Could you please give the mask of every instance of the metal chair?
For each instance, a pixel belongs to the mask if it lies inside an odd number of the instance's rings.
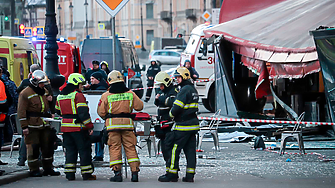
[[[294,127],[292,131],[283,131],[281,135],[281,142],[280,151],[280,155],[282,155],[284,154],[287,140],[287,138],[292,137],[296,139],[297,140],[300,152],[303,154],[305,153],[304,145],[302,135],[302,127],[300,123],[304,118],[305,114],[305,112],[303,112],[298,118],[296,121],[298,121],[297,122]]]
[[[210,133],[212,135],[214,142],[215,150],[220,150],[219,147],[218,130],[218,123],[219,121],[214,119],[216,118],[220,115],[221,109],[220,109],[216,111],[212,116],[213,119],[210,122],[208,126],[200,127],[200,130],[198,134],[198,150],[201,150],[202,140],[205,134]]]
[[[18,118],[17,113],[15,113],[10,115],[10,120],[9,118],[11,126],[11,127],[13,131],[14,134],[13,134],[10,153],[10,157],[11,159],[12,155],[14,144],[16,140],[21,140],[23,138],[22,135],[22,129]],[[17,132],[15,134],[15,130],[14,127],[15,127]]]

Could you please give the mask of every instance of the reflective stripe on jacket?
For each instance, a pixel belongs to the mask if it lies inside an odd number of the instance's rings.
[[[76,116],[76,118],[68,118],[66,117],[62,118],[61,127],[61,131],[64,132],[75,132],[79,131],[83,129],[93,129],[93,125],[90,117],[88,105],[87,105],[85,96],[80,92],[76,91],[72,92],[67,95],[58,95],[57,99],[56,106],[55,108],[61,112],[61,116],[70,115]]]
[[[174,128],[173,126],[172,130],[183,131],[192,131],[199,130],[199,121],[196,114],[198,110],[198,103],[199,97],[196,89],[195,89],[193,84],[189,81],[182,81],[186,83],[185,84],[177,95],[176,99],[173,104],[172,108],[170,112],[170,117],[174,117],[175,123],[176,121]]]
[[[30,87],[27,87],[21,92],[19,96],[18,107],[18,116],[21,126],[23,129],[28,127],[33,128],[43,128],[46,124],[42,119],[41,117],[33,117],[35,116],[29,117],[27,115],[27,111],[30,112],[40,112],[45,113],[49,111],[49,104],[46,98],[46,95],[41,96],[41,95],[36,94],[34,90]]]
[[[101,97],[98,107],[98,113],[104,120],[107,114],[112,114],[131,113],[134,109],[138,111],[139,111],[143,109],[143,103],[133,91],[128,91],[124,93],[111,93],[107,90]],[[134,129],[133,120],[130,118],[120,118],[116,117],[118,118],[107,118],[105,122],[105,125],[107,129],[107,131],[120,130],[132,130]]]

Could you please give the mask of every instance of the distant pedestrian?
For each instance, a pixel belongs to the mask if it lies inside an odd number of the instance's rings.
[[[185,59],[184,66],[185,67],[189,70],[191,78],[193,79],[191,80],[195,80],[199,78],[199,74],[198,73],[191,65],[191,61],[187,59],[186,61]]]
[[[150,65],[147,71],[146,77],[147,75],[147,87],[153,87],[154,85],[154,79],[157,73],[161,71],[161,69],[156,60],[155,59],[151,59],[150,61]],[[152,91],[154,89],[150,88],[147,88],[146,94],[146,98],[145,98],[144,102],[148,102],[150,100]]]
[[[108,67],[108,63],[106,61],[102,61],[100,64],[101,71],[102,70],[104,70],[107,75],[111,72],[110,71]]]

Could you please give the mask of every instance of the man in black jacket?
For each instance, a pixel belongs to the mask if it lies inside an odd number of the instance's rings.
[[[163,182],[178,182],[179,160],[179,156],[183,148],[187,160],[186,177],[183,177],[182,182],[194,182],[194,178],[196,163],[196,135],[199,129],[199,121],[196,114],[198,110],[198,103],[199,97],[197,91],[191,81],[190,73],[187,68],[183,67],[179,67],[176,71],[174,75],[178,83],[182,87],[176,98],[173,104],[172,108],[170,112],[170,117],[174,118],[175,124],[172,129],[173,131],[166,135],[165,141],[166,145],[169,149],[170,155],[171,156],[167,163],[168,168],[166,174],[159,177],[158,181]]]
[[[92,61],[93,69],[88,71],[85,75],[86,82],[87,80],[90,85],[91,83],[90,79],[92,74],[96,72],[102,73],[101,74],[103,78],[103,79],[107,80],[107,75],[105,71],[100,69],[99,65],[100,65],[99,61],[95,60]]]
[[[151,61],[151,65],[149,67],[147,71],[147,87],[153,87],[154,83],[154,79],[157,73],[161,71],[161,69],[159,65],[157,64],[156,60],[152,59]],[[144,102],[148,102],[150,99],[152,91],[152,88],[147,88],[146,97],[144,101]]]
[[[169,115],[169,112],[172,106],[174,101],[177,94],[177,90],[175,86],[173,85],[172,80],[166,72],[162,71],[156,75],[155,80],[155,85],[159,85],[160,90],[156,96],[155,99],[154,103],[158,108],[158,118],[159,124],[154,127],[155,131],[156,137],[160,139],[161,149],[162,147],[162,152],[165,162],[169,161],[170,156],[169,155],[168,148],[165,147],[165,137],[167,133],[171,132],[171,130],[173,123],[172,119]]]

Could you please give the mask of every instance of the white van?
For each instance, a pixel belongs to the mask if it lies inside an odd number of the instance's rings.
[[[207,82],[196,82],[195,85],[201,99],[205,108],[210,111],[214,112],[215,108],[215,94],[214,71],[214,49],[211,43],[208,47],[208,51],[207,56],[203,56],[202,49],[202,39],[205,38],[203,30],[204,30],[214,26],[203,24],[194,28],[191,33],[190,38],[187,44],[185,51],[181,54],[180,63],[181,67],[187,59],[191,61],[191,66],[195,68],[195,69],[199,74],[199,80],[210,80]]]

